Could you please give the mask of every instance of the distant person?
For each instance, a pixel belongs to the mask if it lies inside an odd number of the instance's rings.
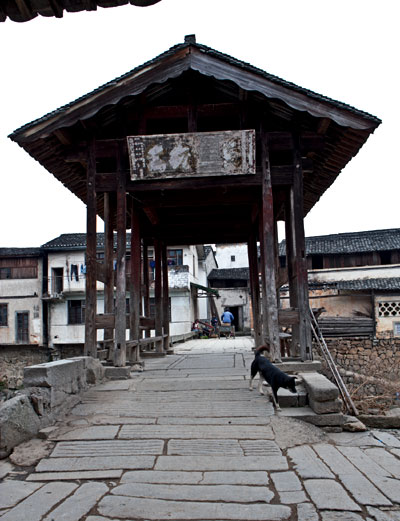
[[[214,315],[213,315],[211,320],[211,324],[213,327],[214,332],[218,331],[217,330],[218,324],[218,318]]]
[[[221,320],[223,324],[228,325],[232,325],[234,321],[234,317],[232,313],[229,310],[229,308],[225,308],[225,310],[221,316]]]

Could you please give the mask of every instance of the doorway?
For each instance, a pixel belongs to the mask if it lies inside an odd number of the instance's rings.
[[[243,319],[242,321],[243,311],[242,306],[229,306],[230,311],[234,317],[233,325],[235,326],[235,331],[242,331],[243,329]]]
[[[16,312],[16,343],[21,344],[29,344],[29,314],[28,310],[23,312]]]

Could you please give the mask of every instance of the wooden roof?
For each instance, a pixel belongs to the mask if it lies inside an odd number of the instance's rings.
[[[153,5],[161,0],[2,0],[0,3],[0,22],[4,22],[8,18],[15,22],[25,22],[30,20],[39,15],[47,17],[55,17],[59,18],[63,17],[64,11],[70,12],[89,11],[95,10],[99,7],[112,7],[130,4],[143,7]]]
[[[200,132],[224,130],[255,129],[258,150],[260,126],[264,127],[268,133],[274,192],[274,209],[277,217],[281,218],[284,191],[293,171],[293,130],[300,134],[304,179],[304,214],[309,211],[380,123],[378,118],[347,105],[300,87],[196,42],[192,35],[185,38],[185,42],[175,46],[159,56],[72,102],[22,127],[11,134],[10,138],[15,141],[85,203],[86,199],[85,148],[89,135],[94,135],[97,141],[97,188],[112,190],[114,180],[110,174],[115,171],[116,139],[126,143],[126,135],[183,133],[188,131],[190,118],[196,119],[196,130]],[[129,178],[129,163],[126,156],[127,190],[143,208],[149,219],[145,222],[158,220],[160,229],[172,244],[182,243],[247,242],[252,209],[261,197],[260,157],[257,157],[257,174],[252,176],[228,176],[213,178],[134,182]],[[102,216],[102,200],[99,196],[98,213]]]

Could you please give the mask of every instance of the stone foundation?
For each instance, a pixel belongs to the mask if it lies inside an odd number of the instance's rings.
[[[23,383],[23,373],[24,367],[49,362],[51,359],[51,351],[46,348],[35,346],[17,346],[0,346],[0,380],[5,388],[14,389],[19,389]]]
[[[338,338],[324,339],[345,383],[348,387],[351,395],[357,400],[370,400],[372,408],[386,409],[395,404],[400,395],[396,396],[396,393],[400,393],[400,339],[378,339],[354,338],[350,339]],[[333,378],[323,362],[323,372],[329,379]],[[321,359],[315,347],[314,351],[317,359]]]

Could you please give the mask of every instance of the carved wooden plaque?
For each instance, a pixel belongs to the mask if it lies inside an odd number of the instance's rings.
[[[255,174],[255,130],[250,130],[237,131],[212,132],[198,133],[172,134],[127,137],[130,160],[132,180],[145,180],[184,177],[192,177]]]

